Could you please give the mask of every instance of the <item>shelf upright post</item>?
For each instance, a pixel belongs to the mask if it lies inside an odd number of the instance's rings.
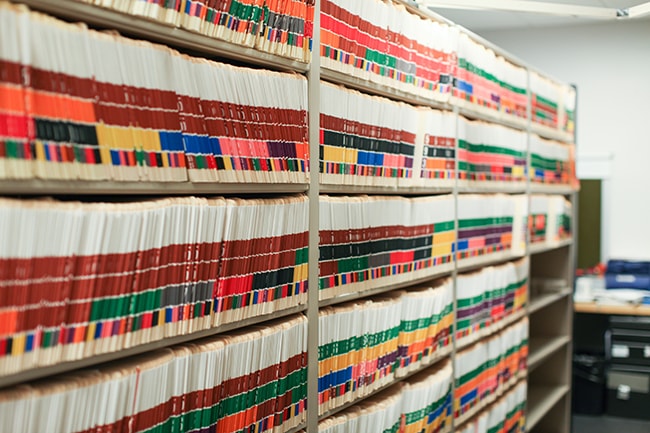
[[[526,74],[527,80],[526,89],[527,93],[526,104],[526,134],[527,138],[526,151],[526,185],[527,207],[527,218],[531,217],[532,203],[531,195],[532,189],[532,182],[531,180],[532,170],[532,100],[531,71],[529,67],[526,67]],[[525,311],[527,316],[530,316],[531,284],[531,273],[530,269],[531,255],[531,244],[530,231],[528,228],[528,218],[525,221],[525,256],[529,261],[527,300]]]
[[[570,338],[567,347],[566,369],[569,375],[568,380],[569,389],[565,398],[565,414],[564,431],[568,432],[573,431],[572,410],[572,394],[573,390],[571,385],[572,381],[573,355],[573,324],[575,316],[574,309],[573,290],[574,292],[578,252],[578,216],[579,195],[577,191],[573,191],[570,195],[570,199],[572,207],[571,222],[571,234],[573,241],[569,247],[569,261],[567,281],[569,282],[570,292],[568,303],[569,313],[571,318],[568,322],[568,327],[567,334]],[[574,158],[577,154],[577,130],[578,90],[576,84],[571,84],[575,92],[574,120],[573,143],[576,148],[576,152],[574,152]],[[573,173],[576,177],[578,173]]]
[[[526,186],[528,218],[530,218],[531,208],[531,203],[532,179],[531,181],[532,169],[531,165],[532,159],[531,153],[532,145],[532,97],[531,74],[530,68],[526,66],[526,90],[527,94],[526,103],[526,131],[527,135],[526,156]],[[527,276],[527,303],[525,308],[526,316],[529,320],[529,343],[530,341],[530,313],[532,277],[531,271],[532,263],[530,244],[530,232],[528,228],[528,219],[525,222],[525,238],[526,242],[525,249],[525,256],[528,260],[528,264],[529,268]],[[530,408],[528,398],[530,394],[529,379],[529,369],[527,367],[526,374],[527,392],[524,415],[526,420],[526,423]]]
[[[452,371],[452,384],[451,388],[452,402],[452,414],[455,413],[454,405],[455,403],[455,390],[456,386],[455,373],[455,362],[457,351],[457,342],[456,338],[457,332],[457,288],[458,266],[457,256],[459,223],[458,214],[459,179],[459,137],[460,111],[458,105],[454,105],[453,110],[455,121],[454,140],[455,138],[455,150],[454,154],[455,164],[453,189],[454,203],[454,233],[456,234],[452,251],[452,257],[454,265],[452,273],[452,285],[453,289],[452,306],[454,320],[452,326],[452,351],[450,356]],[[452,415],[452,431],[456,430],[456,418]]]
[[[319,152],[320,142],[320,0],[315,0],[310,69],[307,74],[308,86],[309,146],[310,150],[309,169],[309,243],[308,304],[307,312],[308,324],[308,336],[307,419],[307,433],[318,433],[318,379],[319,295],[319,192],[320,170]]]

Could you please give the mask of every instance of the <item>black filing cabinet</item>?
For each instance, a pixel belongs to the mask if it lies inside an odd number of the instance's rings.
[[[610,325],[606,335],[606,352],[609,362],[606,381],[607,389],[607,411],[610,416],[646,419],[650,419],[650,318],[633,316],[611,316]]]

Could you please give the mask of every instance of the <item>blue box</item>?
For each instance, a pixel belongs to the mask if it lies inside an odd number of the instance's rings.
[[[607,289],[620,289],[622,288],[629,289],[650,290],[650,262],[643,261],[611,260],[608,261],[605,279]]]

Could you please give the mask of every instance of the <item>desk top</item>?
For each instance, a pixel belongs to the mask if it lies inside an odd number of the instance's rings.
[[[632,306],[622,305],[611,305],[599,304],[592,302],[577,302],[573,304],[575,312],[582,313],[617,315],[627,315],[646,316],[650,316],[650,306],[646,305],[636,305]]]

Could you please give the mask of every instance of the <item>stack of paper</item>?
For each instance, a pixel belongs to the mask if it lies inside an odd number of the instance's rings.
[[[549,217],[547,241],[552,245],[572,237],[572,213],[573,215],[572,203],[563,196],[558,195],[549,196]]]
[[[132,15],[140,16],[146,19],[189,30],[210,37],[285,57],[308,62],[310,58],[311,44],[313,33],[314,0],[222,0],[210,1],[202,0],[166,1],[136,0],[81,0]]]
[[[567,144],[551,140],[545,139],[533,134],[530,138],[531,165],[529,170],[529,174],[532,182],[539,184],[560,184],[570,186],[574,186],[578,180],[575,177],[575,145]]]
[[[442,196],[413,198],[374,196],[320,196],[319,233],[320,237],[319,284],[319,298],[325,299],[387,285],[392,283],[409,281],[432,274],[441,269],[451,269],[452,251],[455,240],[454,219],[454,196]]]
[[[455,142],[456,118],[453,113],[426,108],[421,108],[379,97],[370,96],[338,86],[321,83],[321,116],[320,178],[322,184],[398,187],[452,187],[455,173]]]
[[[184,335],[303,304],[307,299],[308,202],[305,196],[272,199],[174,198],[129,203],[84,203],[47,200],[0,200],[0,237],[5,240],[0,248],[0,286],[3,290],[0,335],[0,371],[7,374],[36,367],[85,358],[179,335]]]
[[[446,100],[450,92],[457,34],[456,28],[412,14],[403,6],[395,3],[378,0],[361,1],[349,0],[322,0],[321,5],[321,41],[320,54],[323,67],[366,80],[436,100]]]
[[[370,397],[355,405],[333,416],[326,418],[319,422],[318,429],[319,433],[349,433],[366,432],[397,433],[401,431],[402,422],[403,388],[402,384],[397,384],[374,396]]]
[[[528,352],[528,319],[525,318],[496,335],[480,342],[456,354],[454,361],[455,389],[454,402],[454,416],[458,418],[472,411],[478,410],[486,404],[490,403],[516,382],[526,369]]]
[[[414,176],[414,158],[416,151],[416,137],[419,125],[419,111],[416,107],[384,98],[370,96],[338,86],[322,83],[320,120],[321,136],[321,183],[339,185],[364,185],[396,187],[410,183]]]
[[[306,183],[309,154],[307,120],[307,87],[305,78],[297,75],[235,67],[179,54],[166,47],[89,30],[81,25],[68,24],[0,1],[0,66],[3,71],[0,84],[0,178],[26,178],[147,181],[273,182]]]
[[[396,291],[384,296],[322,309],[319,321],[319,396],[320,414],[357,399],[390,382],[397,376],[403,376],[422,367],[451,349],[451,333],[453,321],[453,293],[451,280],[444,280],[432,287],[423,287],[407,291]]]
[[[461,32],[458,38],[457,66],[455,70],[453,96],[463,101],[520,118],[527,118],[527,73],[525,69],[510,62],[497,54],[491,49],[474,40],[470,35]]]
[[[403,395],[402,413],[404,426],[402,431],[406,433],[435,432],[445,433],[451,431],[452,413],[452,367],[450,362],[446,362],[431,369],[426,370],[407,380],[402,391]]]
[[[531,214],[529,217],[529,232],[531,244],[539,244],[552,246],[563,240],[571,238],[572,234],[571,226],[572,214],[572,204],[564,196],[558,195],[531,195]]]
[[[306,419],[307,323],[305,316],[296,316],[285,320],[219,337],[215,337],[123,360],[91,370],[86,370],[0,391],[0,430],[18,433],[54,431],[64,433],[96,431],[132,432],[157,431],[184,432],[204,430],[232,433],[246,431],[282,433],[296,427]]]
[[[456,251],[457,259],[461,260],[510,250],[513,254],[523,253],[525,246],[525,238],[527,219],[527,196],[523,195],[484,194],[480,195],[459,195],[458,200],[458,238]]]
[[[556,129],[561,126],[558,121],[559,111],[559,105],[564,101],[563,88],[558,84],[534,71],[530,71],[530,85],[532,96],[532,121],[536,123]]]
[[[551,196],[538,194],[534,194],[530,196],[530,208],[528,225],[529,229],[529,240],[530,244],[545,244],[547,241],[547,231],[550,207],[549,200]]]
[[[457,171],[456,166],[456,115],[447,111],[441,111],[425,108],[420,108],[420,116],[419,133],[416,139],[416,147],[414,167],[414,185],[425,187],[453,187]],[[417,173],[418,168],[420,171],[418,180]]]
[[[472,273],[459,274],[456,280],[456,340],[458,344],[479,337],[490,331],[490,327],[498,324],[504,319],[518,312],[522,311],[527,303],[529,261],[527,257],[518,261],[507,263],[503,265],[488,267]]]
[[[319,415],[364,396],[394,380],[397,365],[401,310],[400,295],[393,294],[385,297],[321,309],[319,316]]]
[[[575,129],[576,114],[575,112],[577,101],[577,97],[575,88],[571,86],[562,86],[563,104],[560,114],[560,123],[562,130],[570,134],[575,134]]]
[[[445,279],[431,286],[423,286],[410,288],[406,291],[396,292],[400,295],[401,311],[401,319],[398,346],[398,359],[397,376],[403,376],[420,368],[431,361],[445,349],[450,349],[453,320],[453,282],[449,279]]]
[[[411,433],[430,432],[445,433],[451,431],[452,401],[451,389],[452,381],[452,370],[450,362],[444,362],[421,373],[378,394],[331,417],[326,418],[319,423],[319,433],[355,433],[366,432],[389,433]]]
[[[458,177],[460,186],[469,186],[484,182],[518,182],[523,185],[527,178],[526,168],[527,164],[527,134],[522,131],[495,124],[479,121],[471,121],[461,116],[458,131]]]

